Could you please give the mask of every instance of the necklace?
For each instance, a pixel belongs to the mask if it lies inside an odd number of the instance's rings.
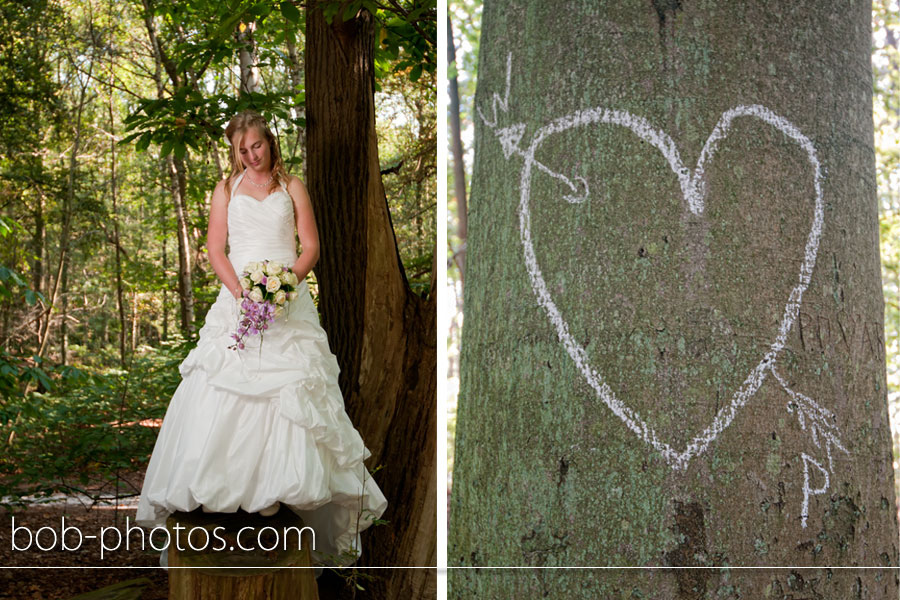
[[[265,183],[261,184],[255,183],[249,175],[247,176],[247,180],[253,185],[258,188],[268,188],[271,183],[275,174],[271,173],[268,179]]]

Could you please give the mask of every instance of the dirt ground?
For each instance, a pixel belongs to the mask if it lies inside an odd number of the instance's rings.
[[[137,503],[132,499],[126,507],[102,506],[86,506],[79,504],[35,504],[9,512],[0,509],[0,568],[0,596],[0,600],[64,600],[120,582],[144,577],[152,582],[141,595],[141,600],[160,600],[168,598],[168,572],[159,567],[159,552],[151,549],[145,530],[142,549],[140,528],[133,530],[129,540],[129,548],[125,550],[126,520],[133,526]],[[320,599],[325,600],[337,598],[344,581],[327,571],[318,579]],[[107,548],[115,548],[118,538],[115,529],[122,533],[120,549],[101,552],[101,535]],[[64,519],[67,532],[65,539],[67,547],[76,549],[62,549],[58,543]],[[140,484],[144,474],[136,473],[131,476]],[[69,527],[77,528],[84,537],[80,546],[78,533]],[[161,540],[154,536],[152,540],[159,547]],[[47,528],[55,532],[57,542],[54,548],[54,534]],[[13,539],[13,525],[16,529]]]
[[[0,599],[43,600],[66,599],[122,581],[146,576],[152,583],[141,596],[142,600],[160,600],[168,597],[168,575],[159,565],[159,553],[134,547],[115,551],[105,552],[101,560],[99,540],[85,539],[78,550],[63,550],[58,543],[55,548],[44,551],[37,548],[33,538],[29,549],[29,529],[32,535],[43,527],[52,528],[59,537],[64,517],[66,527],[77,527],[84,536],[100,535],[102,527],[108,547],[114,547],[117,534],[111,529],[118,526],[124,537],[126,515],[133,523],[135,508],[96,507],[92,509],[69,505],[32,506],[3,515],[0,525],[0,565],[13,568],[0,569]],[[37,535],[37,543],[44,548],[50,548],[55,536],[45,529]],[[78,533],[67,528],[66,544],[70,547],[78,547]],[[12,536],[13,524],[16,528],[15,541]],[[127,568],[87,568],[99,566]]]

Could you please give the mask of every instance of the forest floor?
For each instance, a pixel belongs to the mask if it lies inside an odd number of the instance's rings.
[[[168,572],[159,567],[159,552],[152,549],[145,534],[142,548],[140,529],[134,529],[129,538],[129,548],[125,550],[126,524],[133,527],[137,503],[137,496],[121,500],[119,506],[85,505],[75,498],[42,504],[30,504],[6,513],[0,521],[0,600],[67,600],[75,596],[121,582],[142,578],[149,580],[141,595],[140,600],[163,600],[168,598]],[[318,579],[320,599],[325,600],[337,598],[344,581],[327,571]],[[124,479],[139,489],[144,476],[143,471],[124,475]],[[59,539],[64,519],[68,534],[65,538],[67,547],[76,549],[63,549],[53,541]],[[113,528],[119,529],[122,541],[118,550],[101,551],[101,534],[107,548],[115,548],[118,537]],[[29,531],[33,536],[40,529],[50,527],[55,533],[43,529],[36,540],[46,551],[38,549],[33,540],[29,549]],[[79,535],[71,527],[77,528],[85,538],[79,548]],[[161,538],[153,535],[153,542],[159,547]]]
[[[136,510],[136,498],[126,498],[119,507],[84,504],[75,497],[54,502],[30,504],[7,513],[0,521],[0,565],[13,568],[0,568],[0,598],[22,600],[61,600],[123,581],[144,577],[152,582],[144,590],[141,600],[159,600],[168,598],[168,573],[159,567],[159,552],[150,548],[142,549],[137,531],[133,535],[129,550],[122,549],[101,553],[99,538],[102,531],[107,548],[115,546],[116,532],[110,528],[117,527],[124,537],[126,518],[132,526]],[[74,527],[84,536],[98,536],[92,540],[86,537],[78,550],[64,550],[53,541],[59,538],[64,519],[68,533],[65,537],[67,547],[78,547],[79,537],[77,532],[67,528]],[[140,472],[123,477],[139,487],[144,475]],[[49,527],[54,531],[42,530],[36,541],[47,551],[40,550],[30,538],[42,527]],[[100,490],[86,490],[90,493]],[[16,529],[13,539],[13,525]]]

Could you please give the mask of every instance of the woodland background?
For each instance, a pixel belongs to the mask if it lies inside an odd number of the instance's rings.
[[[900,360],[900,4],[895,0],[874,0],[872,16],[872,55],[875,139],[883,287],[885,302],[885,348],[887,364],[888,396],[893,429],[895,479],[900,497]],[[453,452],[457,395],[459,384],[459,349],[464,310],[462,299],[465,275],[466,225],[466,199],[471,177],[474,112],[473,101],[476,87],[482,1],[476,0],[450,0],[448,4],[449,35],[448,39],[449,119],[448,160],[448,274],[446,289],[451,308],[447,371],[448,385],[448,495],[452,484]],[[459,136],[455,135],[454,119],[458,119]]]
[[[365,187],[361,196],[388,210],[388,229],[397,246],[383,250],[409,297],[398,301],[407,308],[433,306],[436,185],[436,9],[434,1],[302,2],[298,1],[0,0],[0,280],[0,502],[8,509],[69,496],[93,506],[103,497],[135,500],[166,406],[181,378],[177,367],[196,342],[196,334],[221,285],[208,261],[205,247],[210,197],[216,182],[231,172],[223,128],[232,114],[250,107],[262,113],[274,129],[289,171],[307,181],[306,106],[337,105],[323,88],[306,90],[307,21],[313,8],[347,40],[346,64],[374,65],[375,129],[382,190]],[[409,413],[433,419],[433,392]],[[319,301],[319,278],[327,268],[321,262],[309,279],[314,300]],[[330,210],[316,211],[320,233],[332,230]],[[410,362],[405,368],[424,369],[425,390],[434,377],[432,365]],[[320,189],[347,189],[346,181],[320,181]],[[313,198],[314,207],[328,207],[335,195]],[[383,454],[399,451],[368,437]],[[362,218],[362,240],[375,220]],[[365,127],[359,128],[359,146],[367,145]],[[367,262],[361,254],[348,272]],[[362,30],[362,46],[349,43]]]

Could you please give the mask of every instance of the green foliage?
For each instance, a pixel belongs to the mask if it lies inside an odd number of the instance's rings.
[[[37,383],[48,389],[51,388],[50,375],[42,366],[42,359],[35,357],[24,359],[14,355],[4,349],[0,349],[0,400],[0,425],[5,425],[15,413],[9,407],[9,403],[17,399],[23,386],[29,383]]]
[[[6,505],[18,503],[23,496],[79,491],[90,485],[96,487],[115,480],[117,471],[135,471],[148,461],[157,433],[156,428],[148,425],[146,420],[161,419],[180,380],[178,365],[190,350],[191,344],[177,343],[146,350],[134,359],[130,371],[82,369],[70,366],[50,368],[47,373],[35,367],[22,369],[19,376],[40,379],[47,391],[7,396],[0,417],[3,451],[0,455],[0,497],[9,496]],[[7,356],[0,356],[0,375],[5,372]]]
[[[232,35],[236,27],[245,21],[254,20],[261,37],[271,36],[274,43],[281,43],[294,32],[293,25],[302,24],[301,14],[291,2],[280,2],[278,13],[273,13],[273,4],[269,2],[233,2],[231,6],[197,2],[155,4],[155,13],[175,22],[197,24],[197,33],[176,44],[170,60],[185,82],[170,97],[141,99],[124,123],[131,134],[119,143],[126,144],[136,140],[135,148],[140,151],[146,150],[151,143],[160,144],[162,157],[174,152],[181,159],[189,147],[198,151],[208,138],[217,139],[221,133],[221,124],[238,111],[253,108],[270,120],[276,117],[289,126],[304,127],[305,119],[291,117],[286,107],[301,109],[304,95],[288,90],[247,94],[236,97],[229,94],[207,95],[198,90],[198,74],[211,67],[224,67],[231,62],[241,43]],[[412,82],[417,82],[425,72],[433,79],[436,75],[436,6],[434,0],[422,2],[397,2],[388,7],[369,1],[349,2],[343,14],[343,20],[351,19],[361,10],[367,10],[375,16],[377,25],[375,63],[377,81],[393,73],[406,73]],[[323,3],[322,8],[329,23],[337,15],[341,2]],[[212,10],[213,16],[196,22],[202,10]],[[260,67],[270,66],[264,60],[260,60]],[[284,18],[272,20],[275,15]]]
[[[3,116],[3,126],[0,130],[0,153],[7,165],[15,164],[18,168],[28,163],[34,163],[34,159],[22,153],[23,147],[28,148],[40,143],[40,130],[34,127],[35,123],[47,119],[58,120],[61,107],[57,93],[59,86],[52,78],[53,63],[51,49],[58,38],[63,17],[62,9],[55,0],[24,0],[17,2],[0,2],[0,76],[4,83],[3,93],[0,93],[0,112]]]
[[[32,289],[28,285],[21,274],[3,265],[0,265],[0,300],[11,301],[17,300],[23,297],[28,306],[34,306],[38,300],[47,301],[43,294]],[[21,227],[18,223],[8,221],[0,217],[0,238],[5,238],[11,235],[15,231],[22,234]]]
[[[238,97],[227,94],[204,96],[193,88],[185,86],[180,88],[172,97],[153,99],[140,99],[138,108],[123,121],[127,131],[133,132],[118,143],[128,144],[135,140],[135,151],[146,151],[152,142],[160,146],[159,156],[164,157],[173,152],[177,158],[183,158],[188,147],[198,152],[207,149],[210,139],[218,139],[223,132],[222,124],[235,114],[248,109],[256,110],[268,120],[279,118],[298,127],[305,125],[305,119],[291,119],[284,106],[298,98],[289,92],[269,93],[248,93]]]
[[[432,0],[401,2],[395,3],[398,8],[392,10],[375,2],[357,2],[350,4],[360,4],[375,15],[377,23],[376,38],[381,42],[377,45],[375,55],[376,75],[379,79],[390,71],[396,73],[407,73],[410,80],[415,83],[425,73],[436,77],[437,58],[436,53],[437,27],[436,22],[436,2]]]
[[[23,295],[28,306],[32,306],[36,304],[37,300],[46,301],[44,295],[29,288],[20,274],[0,264],[0,298],[10,301]]]
[[[279,12],[273,12],[273,3],[237,1],[226,4],[197,1],[191,3],[154,3],[154,14],[173,26],[174,44],[165,56],[168,78],[175,78],[181,84],[168,95],[140,98],[123,123],[131,134],[122,140],[121,144],[135,143],[135,150],[146,151],[151,143],[159,145],[162,158],[173,152],[177,158],[184,158],[188,148],[198,152],[210,149],[210,140],[219,140],[223,131],[223,124],[235,113],[252,108],[270,120],[277,118],[296,127],[305,125],[305,119],[292,117],[288,108],[302,109],[302,96],[287,88],[264,93],[245,93],[238,96],[232,93],[210,94],[203,90],[204,76],[207,72],[222,73],[231,66],[243,43],[234,33],[252,20],[258,28],[256,34],[261,47],[266,48],[268,41],[267,36],[274,36],[272,42],[281,44],[300,20],[299,11],[289,2],[281,3]],[[259,67],[270,66],[262,55]]]
[[[281,12],[284,17],[291,22],[301,24],[301,14],[297,8],[289,1],[282,1],[279,6]]]
[[[429,74],[414,82],[400,72],[384,78],[382,89],[376,96],[377,116],[376,125],[379,141],[379,155],[382,162],[382,177],[401,258],[410,287],[419,295],[429,292],[434,259],[436,232],[436,217],[437,129],[434,87],[436,78]]]

